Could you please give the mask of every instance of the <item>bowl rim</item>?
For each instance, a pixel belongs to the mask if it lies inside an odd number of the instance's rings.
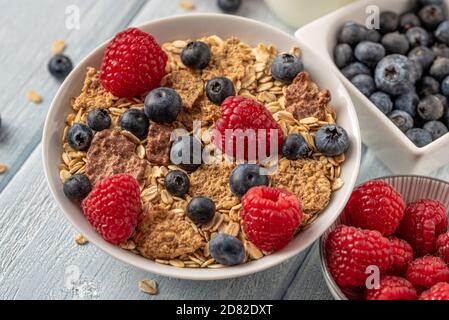
[[[386,126],[400,138],[403,147],[404,145],[410,153],[419,157],[424,156],[436,149],[443,147],[449,144],[449,133],[443,136],[423,147],[417,147],[411,140],[407,138],[406,134],[403,132],[389,120],[387,116],[378,109],[370,99],[363,94],[353,85],[351,81],[344,76],[341,71],[336,65],[332,56],[332,54],[329,50],[325,50],[324,56],[332,62],[331,64],[334,71],[342,82],[344,83],[346,88],[359,99],[375,113],[378,119],[385,123]],[[302,32],[309,28],[316,29],[321,25],[328,25],[330,21],[335,22],[347,16],[348,16],[348,11],[362,11],[369,5],[377,5],[380,1],[383,5],[387,0],[361,0],[349,4],[314,21],[300,28],[295,32],[295,36],[302,38]],[[448,1],[444,0],[445,5],[448,6]],[[327,39],[325,47],[328,48]],[[407,0],[400,0],[405,2]]]
[[[301,252],[297,250],[280,251],[275,258],[260,263],[263,259],[238,266],[220,269],[206,269],[199,273],[197,269],[180,268],[159,264],[147,259],[142,258],[146,263],[130,257],[131,253],[123,254],[123,249],[118,250],[105,242],[91,241],[95,246],[108,255],[127,264],[158,275],[188,280],[221,280],[242,277],[266,270],[278,265],[292,258]],[[50,154],[49,138],[51,125],[50,120],[50,114],[54,113],[57,108],[59,98],[65,90],[72,86],[75,70],[83,65],[107,45],[112,38],[109,38],[91,51],[80,61],[72,72],[61,85],[52,102],[48,111],[43,131],[42,149],[43,155],[43,164],[46,180],[52,195],[65,217],[75,229],[80,230],[79,225],[56,195],[56,183],[52,180],[50,172],[54,169],[48,161]],[[239,16],[211,13],[191,13],[171,16],[142,23],[135,27],[144,29],[154,24],[167,23],[181,19],[191,19],[214,18],[227,19],[230,23],[234,22],[251,23],[255,28],[261,27],[273,33],[288,37],[302,47],[307,47],[310,51],[314,51],[307,44],[299,43],[294,36],[263,22]],[[346,89],[339,79],[335,76],[335,80],[348,103],[347,107],[350,117],[354,121],[352,134],[354,138],[351,145],[355,162],[350,175],[351,179],[344,183],[354,185],[360,168],[361,158],[361,140],[360,129],[354,106]],[[310,247],[319,237],[305,241],[304,248]],[[338,214],[334,214],[329,224],[330,225],[338,218]],[[344,196],[345,203],[349,198],[350,192]]]
[[[329,290],[335,299],[340,300],[349,300],[349,299],[337,284],[330,273],[327,263],[325,255],[325,242],[327,238],[327,235],[323,235],[320,237],[319,244],[320,268],[322,272],[326,284]],[[421,179],[434,182],[440,183],[449,186],[449,182],[441,179],[427,176],[419,175],[391,175],[389,176],[383,176],[368,180],[371,181],[377,181],[381,180],[384,181],[387,179],[408,178]],[[354,187],[356,188],[362,185],[367,182],[363,182]],[[337,226],[335,221],[330,227]]]

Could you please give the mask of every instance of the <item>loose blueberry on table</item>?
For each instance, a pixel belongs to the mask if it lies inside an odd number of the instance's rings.
[[[382,112],[386,115],[406,134],[417,146],[422,147],[438,139],[447,133],[449,123],[444,119],[448,104],[442,98],[449,98],[449,20],[445,17],[442,0],[419,0],[411,10],[401,13],[389,11],[381,11],[380,18],[379,40],[372,36],[376,30],[368,30],[365,26],[352,22],[345,23],[337,35],[338,42],[334,50],[335,63],[345,77],[361,92]],[[431,135],[426,131],[431,131]]]

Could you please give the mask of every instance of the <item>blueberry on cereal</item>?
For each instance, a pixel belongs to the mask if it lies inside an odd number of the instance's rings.
[[[129,109],[121,116],[120,121],[120,125],[123,130],[127,130],[133,134],[138,138],[142,140],[146,138],[148,133],[149,121],[145,113],[137,109]]]
[[[202,162],[202,143],[196,138],[192,136],[182,136],[176,141],[172,144],[170,152],[170,159],[172,163],[179,166],[180,168],[189,172],[194,172],[201,166]]]
[[[81,201],[91,192],[92,188],[91,184],[87,176],[82,174],[75,174],[69,178],[64,182],[63,189],[65,196],[71,200],[76,200]]]
[[[207,67],[211,59],[211,52],[209,47],[206,43],[199,41],[195,41],[187,44],[185,48],[181,51],[181,60],[184,65],[189,68],[194,69],[203,69]]]
[[[76,123],[68,129],[66,138],[69,145],[72,149],[79,151],[87,151],[91,144],[93,136],[93,132],[86,124]]]
[[[227,98],[231,96],[235,96],[235,91],[233,83],[231,80],[225,77],[216,77],[209,80],[206,85],[206,94],[209,100],[213,103],[217,105],[221,105],[223,101]]]
[[[182,107],[182,100],[179,94],[174,90],[170,88],[161,87],[153,90],[149,93],[145,99],[144,106],[144,111],[149,120],[162,124],[163,123],[171,123],[175,121],[181,111]]]
[[[232,193],[241,198],[245,195],[247,191],[253,187],[258,186],[268,186],[269,183],[267,174],[265,175],[261,172],[262,168],[257,165],[253,164],[241,164],[234,169],[231,174],[229,180],[230,188]]]
[[[282,147],[282,153],[286,158],[290,160],[294,160],[305,159],[310,157],[312,151],[303,136],[299,134],[294,133],[288,135]]]
[[[274,58],[272,62],[271,68],[272,76],[277,80],[288,83],[292,82],[300,72],[304,71],[304,65],[301,58],[289,53],[282,53]]]
[[[318,130],[315,136],[315,143],[317,150],[326,156],[332,157],[340,155],[344,153],[348,150],[350,144],[348,135],[345,129],[340,126],[335,124],[330,124],[332,125],[327,125]]]
[[[178,197],[183,197],[189,190],[190,186],[190,182],[188,177],[187,174],[182,171],[178,170],[173,170],[168,173],[165,178],[164,183],[166,190],[172,195]]]
[[[67,77],[70,72],[71,72],[73,68],[73,64],[69,57],[65,56],[66,55],[58,54],[60,55],[56,55],[51,58],[48,65],[48,69],[51,75],[56,78],[61,80]]]
[[[216,208],[215,204],[210,198],[203,196],[197,196],[192,198],[187,207],[187,215],[194,223],[201,224],[206,224],[212,220],[215,216]]]
[[[220,264],[230,266],[242,264],[245,260],[245,250],[242,242],[238,239],[228,234],[220,233],[213,238],[209,243],[209,251],[212,257]]]
[[[90,128],[95,131],[102,131],[109,128],[111,125],[111,118],[107,110],[105,109],[94,109],[90,111],[89,111],[87,115],[87,123]]]

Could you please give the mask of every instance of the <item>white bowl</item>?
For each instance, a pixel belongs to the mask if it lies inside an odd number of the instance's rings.
[[[423,199],[430,199],[439,201],[449,209],[449,183],[444,181],[428,177],[418,176],[389,176],[391,177],[379,178],[376,180],[382,180],[390,184],[402,195],[404,200],[408,204]],[[362,292],[358,290],[347,289],[341,290],[332,277],[328,268],[326,259],[325,244],[328,234],[339,225],[347,223],[346,217],[343,214],[320,239],[320,252],[321,268],[327,285],[333,297],[338,300],[358,300],[362,298]]]
[[[365,12],[368,5],[378,6],[382,10],[388,10],[403,14],[411,2],[407,0],[363,0],[344,7],[298,30],[295,35],[300,40],[310,45],[323,59],[332,64],[332,69],[340,78],[348,90],[354,102],[361,126],[363,142],[396,174],[427,174],[448,163],[449,133],[423,148],[418,148],[380,111],[347,79],[343,75],[333,62],[333,51],[337,41],[337,34],[345,22],[352,21],[364,24],[367,16]],[[445,0],[445,4],[449,7],[449,0]]]
[[[357,117],[352,103],[346,90],[337,77],[327,71],[329,67],[306,45],[287,34],[273,28],[266,24],[243,18],[229,15],[205,14],[194,14],[157,20],[140,26],[141,29],[152,34],[160,43],[177,39],[194,38],[215,34],[224,38],[235,36],[252,45],[262,42],[275,45],[281,50],[287,50],[295,46],[302,47],[305,66],[319,85],[330,90],[333,96],[332,102],[338,114],[338,121],[348,132],[352,144],[342,170],[342,177],[345,182],[344,187],[333,195],[331,203],[310,228],[300,234],[282,251],[254,262],[234,267],[219,269],[181,269],[156,263],[137,255],[126,251],[103,240],[88,223],[78,205],[68,200],[63,193],[58,170],[62,150],[61,143],[65,118],[70,112],[70,99],[80,93],[87,66],[100,67],[105,44],[101,45],[83,60],[65,80],[51,105],[46,121],[43,137],[43,157],[45,173],[52,193],[68,220],[92,243],[115,258],[150,272],[171,277],[196,280],[209,280],[231,278],[252,274],[274,266],[298,254],[312,244],[333,222],[339,215],[348,199],[357,177],[361,155],[361,142]]]

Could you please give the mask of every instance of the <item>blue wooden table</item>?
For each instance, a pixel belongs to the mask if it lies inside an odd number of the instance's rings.
[[[54,40],[63,39],[68,45],[66,52],[76,63],[100,43],[130,25],[137,25],[150,20],[176,14],[195,12],[217,12],[214,0],[192,0],[196,7],[194,12],[181,8],[178,0],[62,0],[22,0],[14,1],[0,0],[2,23],[0,30],[0,71],[0,113],[2,117],[2,127],[0,131],[0,163],[6,164],[10,170],[0,176],[0,299],[331,299],[321,274],[316,244],[302,254],[270,270],[244,278],[224,281],[198,282],[176,280],[149,274],[113,259],[91,245],[79,246],[73,240],[77,233],[65,219],[55,203],[46,185],[42,167],[41,138],[43,123],[50,103],[60,84],[51,78],[46,69],[46,65],[51,55],[51,45]],[[270,12],[262,0],[245,0],[239,14],[264,21],[293,34],[294,29],[285,25]],[[370,151],[365,149],[359,182],[391,173],[375,157]],[[151,296],[140,292],[137,283],[144,278],[154,279],[159,285],[159,295]],[[27,90],[35,90],[43,96],[43,102],[37,105],[28,101],[25,96]],[[69,14],[78,10],[80,14],[79,29],[67,28],[73,26],[73,20],[66,21]],[[449,166],[431,175],[449,180]]]

